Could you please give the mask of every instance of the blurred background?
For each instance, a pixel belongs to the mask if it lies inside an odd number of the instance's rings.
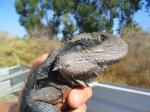
[[[150,88],[150,0],[0,0],[0,68],[13,66],[19,64],[28,65],[30,66],[32,61],[37,57],[47,52],[51,52],[59,46],[63,42],[73,37],[73,35],[79,34],[85,32],[95,32],[99,31],[112,33],[114,35],[124,39],[128,43],[129,49],[128,55],[122,60],[116,64],[109,70],[104,73],[105,74],[96,79],[102,82],[109,82],[129,85],[139,87],[146,88]]]

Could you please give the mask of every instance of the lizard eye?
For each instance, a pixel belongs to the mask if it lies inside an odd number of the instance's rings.
[[[109,39],[109,37],[103,34],[102,33],[100,39],[102,42]]]

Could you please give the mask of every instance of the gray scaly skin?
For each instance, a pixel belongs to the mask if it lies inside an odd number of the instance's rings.
[[[113,37],[112,35],[105,33],[96,32],[94,33],[85,33],[77,36],[72,40],[65,45],[62,45],[59,49],[55,51],[50,55],[48,57],[38,68],[31,72],[29,76],[28,77],[25,87],[22,93],[21,105],[20,110],[22,112],[55,112],[60,111],[53,105],[57,105],[59,103],[64,103],[67,96],[69,92],[72,88],[79,87],[83,87],[88,86],[88,83],[92,81],[99,75],[108,68],[108,67],[122,58],[127,54],[127,44],[120,38]],[[66,111],[64,107],[61,111]]]

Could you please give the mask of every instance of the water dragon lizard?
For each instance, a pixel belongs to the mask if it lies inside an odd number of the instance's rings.
[[[93,33],[85,33],[75,36],[74,39],[73,39],[69,41],[56,50],[50,55],[48,57],[38,68],[32,71],[31,72],[27,79],[27,81],[23,90],[22,94],[20,110],[22,112],[59,112],[59,110],[54,106],[58,103],[64,103],[66,97],[69,92],[72,88],[89,86],[88,83],[91,82],[104,71],[109,68],[109,66],[115,63],[126,55],[128,50],[127,45],[121,38],[114,37],[110,34],[106,33],[95,32]]]

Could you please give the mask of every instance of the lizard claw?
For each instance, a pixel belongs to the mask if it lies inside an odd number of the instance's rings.
[[[80,80],[76,80],[76,82],[78,82],[81,86],[86,87],[89,85],[84,82]]]

